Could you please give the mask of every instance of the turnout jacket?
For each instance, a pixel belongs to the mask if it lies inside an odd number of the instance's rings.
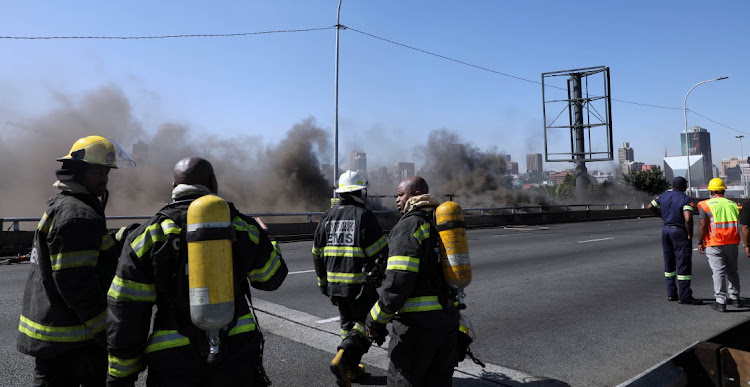
[[[443,327],[457,322],[458,311],[456,298],[444,281],[442,274],[442,265],[439,246],[440,240],[438,232],[432,221],[435,204],[431,202],[424,202],[405,214],[389,233],[389,257],[387,263],[385,278],[379,300],[372,308],[366,320],[366,325],[382,331],[388,322],[395,319],[407,325],[429,328]]]
[[[69,350],[95,344],[105,345],[106,293],[117,265],[118,249],[114,238],[107,228],[103,207],[98,199],[73,182],[67,182],[57,187],[65,190],[50,199],[49,204],[36,229],[30,258],[31,266],[24,293],[17,345],[20,352],[37,357],[51,357],[60,355]]]
[[[341,204],[334,207],[324,213],[316,229],[312,250],[314,264],[319,286],[327,286],[330,296],[357,297],[367,279],[367,274],[383,265],[388,253],[388,242],[374,214],[366,208],[364,204],[351,200],[342,198]]]
[[[109,358],[108,381],[133,382],[144,365],[162,367],[190,367],[189,363],[177,365],[171,354],[177,351],[186,355],[181,357],[204,363],[208,352],[207,334],[192,324],[189,308],[186,226],[187,209],[192,201],[202,195],[198,194],[185,197],[166,206],[147,222],[130,234],[123,249],[114,279],[107,295],[108,306],[107,327]],[[276,290],[289,272],[277,245],[253,218],[240,213],[229,202],[231,222],[236,236],[232,244],[235,307],[233,320],[219,332],[223,351],[248,345],[256,331],[256,321],[245,298],[250,296],[248,282],[255,288],[262,290]],[[151,324],[153,304],[157,307],[152,329]]]

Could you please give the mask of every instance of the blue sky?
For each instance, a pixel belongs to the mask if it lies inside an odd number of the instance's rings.
[[[610,66],[612,99],[671,108],[658,108],[614,101],[612,108],[614,150],[628,140],[638,161],[661,165],[663,154],[678,155],[680,131],[684,131],[683,98],[695,83],[725,75],[730,79],[698,86],[689,96],[688,108],[718,123],[748,133],[743,152],[750,156],[750,127],[746,112],[750,106],[750,45],[750,1],[579,1],[574,4],[556,1],[380,1],[343,0],[340,23],[360,31],[533,82],[529,82],[445,60],[349,30],[340,31],[339,146],[342,159],[355,147],[366,150],[371,167],[401,161],[415,161],[413,146],[424,144],[428,131],[444,128],[459,133],[462,139],[482,149],[507,153],[525,169],[525,154],[543,152],[542,94],[539,82],[544,72],[599,66]],[[0,39],[0,120],[22,124],[61,106],[60,94],[76,99],[108,84],[120,88],[132,104],[133,114],[148,133],[167,121],[189,125],[197,137],[259,136],[264,143],[277,143],[294,124],[312,116],[320,127],[334,131],[334,65],[335,29],[317,31],[255,35],[237,37],[136,40],[34,40]],[[0,36],[142,36],[192,34],[220,34],[328,27],[335,25],[337,0],[211,1],[106,1],[68,1],[54,5],[40,1],[4,1],[0,15]],[[706,127],[712,134],[714,164],[740,153],[739,133],[689,112],[687,124]],[[5,141],[22,128],[5,124],[0,139]],[[569,164],[545,164],[545,170],[561,170]],[[591,163],[588,169],[607,169],[611,163]]]

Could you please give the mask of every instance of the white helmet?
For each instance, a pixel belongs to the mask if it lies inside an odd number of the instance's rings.
[[[336,190],[337,193],[345,193],[359,191],[367,188],[367,180],[355,171],[348,170],[340,176],[338,183],[338,187]]]

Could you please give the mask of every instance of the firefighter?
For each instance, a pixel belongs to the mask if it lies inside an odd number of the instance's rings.
[[[451,386],[453,370],[456,363],[459,322],[459,314],[457,296],[446,284],[443,278],[438,231],[433,222],[433,212],[440,203],[428,194],[429,188],[424,179],[417,175],[401,181],[397,190],[397,208],[403,215],[389,234],[389,256],[386,269],[386,275],[379,299],[366,318],[367,333],[374,342],[382,343],[387,335],[386,324],[391,321],[389,352],[388,386]]]
[[[56,172],[58,180],[53,184],[60,192],[50,199],[35,232],[30,259],[31,267],[24,293],[17,346],[19,351],[35,357],[34,386],[104,385],[107,361],[105,332],[106,294],[117,264],[118,246],[113,235],[107,228],[104,210],[108,194],[107,187],[109,171],[119,166],[134,166],[134,162],[115,141],[99,136],[89,136],[76,140],[67,155],[56,160],[63,164]]]
[[[380,285],[388,252],[387,240],[375,216],[365,205],[367,182],[357,171],[348,170],[341,175],[336,191],[340,197],[340,202],[323,214],[316,230],[312,250],[314,265],[321,293],[330,297],[332,303],[338,307],[342,341],[338,347],[338,351],[330,367],[340,385],[350,386],[352,380],[365,375],[365,368],[360,362],[362,357],[369,349],[371,343],[364,326],[365,317],[378,298],[377,289]]]
[[[678,176],[673,179],[672,188],[651,201],[647,208],[663,218],[662,241],[666,287],[669,301],[677,301],[681,304],[692,305],[701,305],[702,301],[694,298],[690,287],[692,276],[692,262],[693,210],[695,206],[693,199],[686,195],[687,183],[685,178]],[[675,277],[677,281],[675,286]]]
[[[219,350],[214,352],[214,342],[208,343],[208,332],[198,328],[193,321],[192,308],[202,295],[211,298],[211,286],[223,284],[209,284],[205,291],[194,287],[191,243],[191,204],[217,193],[218,186],[212,165],[205,159],[193,157],[184,159],[175,164],[172,200],[147,222],[130,234],[126,241],[114,279],[108,293],[107,334],[109,349],[108,385],[133,385],[143,367],[148,367],[147,386],[245,386],[260,385],[266,378],[262,366],[262,350],[263,340],[251,308],[248,281],[254,288],[268,291],[277,289],[285,279],[288,270],[276,242],[271,240],[264,222],[242,214],[227,202],[227,226],[204,234],[204,239],[226,239],[226,232],[231,230],[231,267],[213,267],[217,271],[231,271],[233,301],[228,324],[218,332]],[[157,309],[152,323],[152,305]]]
[[[706,255],[712,271],[713,283],[715,294],[715,301],[712,305],[713,310],[725,313],[727,304],[733,304],[738,307],[742,306],[739,294],[740,290],[740,282],[738,272],[738,247],[740,242],[739,221],[739,207],[737,203],[724,197],[726,186],[723,180],[719,178],[713,178],[708,185],[708,189],[711,195],[710,199],[698,203],[699,212],[698,247],[699,253]]]

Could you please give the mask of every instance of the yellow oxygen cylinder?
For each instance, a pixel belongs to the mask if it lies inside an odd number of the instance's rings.
[[[217,195],[205,195],[193,201],[188,208],[187,216],[188,276],[190,314],[192,322],[199,328],[208,332],[209,342],[209,362],[216,358],[220,345],[218,331],[230,323],[234,316],[234,297],[232,243],[234,232],[231,222],[229,204]]]
[[[462,208],[456,202],[448,201],[442,204],[435,209],[436,225],[439,232],[442,243],[442,248],[445,259],[443,261],[443,275],[447,284],[458,291],[459,304],[463,309],[465,307],[463,300],[465,296],[463,289],[470,284],[472,277],[466,231]]]

